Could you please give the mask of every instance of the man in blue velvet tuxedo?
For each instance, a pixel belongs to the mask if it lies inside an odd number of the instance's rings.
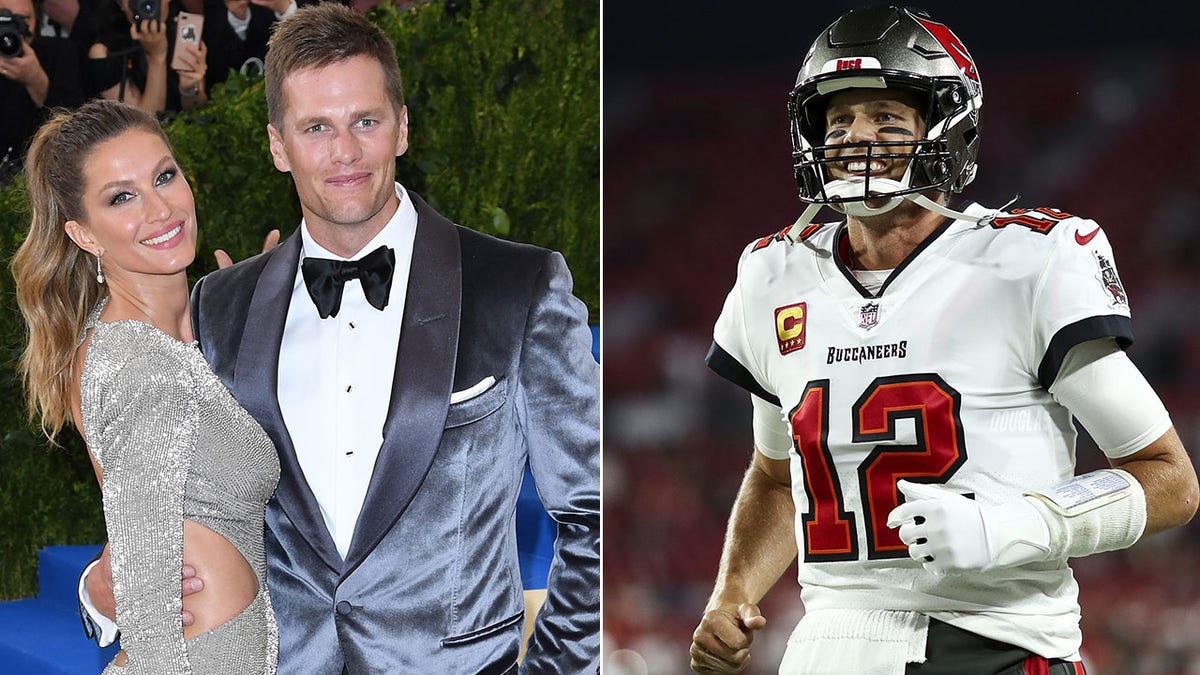
[[[527,459],[546,509],[559,525],[549,589],[520,672],[594,673],[599,661],[599,379],[583,304],[571,295],[571,278],[559,253],[499,240],[452,224],[394,180],[395,158],[407,150],[408,123],[393,46],[375,26],[340,5],[328,3],[302,9],[281,23],[270,41],[266,68],[270,145],[276,167],[294,178],[304,217],[298,232],[270,251],[207,276],[193,289],[193,320],[204,355],[236,397],[269,433],[279,450],[283,476],[267,514],[268,582],[280,629],[280,673],[515,673],[524,607],[512,516]]]

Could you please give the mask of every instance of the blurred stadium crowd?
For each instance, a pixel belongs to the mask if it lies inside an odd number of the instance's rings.
[[[604,626],[605,672],[613,675],[687,672],[689,641],[713,584],[728,510],[751,455],[749,403],[745,394],[706,370],[703,361],[722,302],[734,280],[736,259],[746,243],[791,223],[801,210],[792,181],[785,103],[792,76],[783,63],[769,71],[713,70],[672,73],[670,78],[620,74],[605,81],[604,290]],[[1200,279],[1194,263],[1200,253],[1200,125],[1200,59],[1194,50],[1060,53],[1050,60],[1017,48],[1003,54],[977,54],[985,92],[979,177],[962,196],[996,208],[1019,194],[1018,207],[1050,206],[1098,221],[1109,234],[1132,306],[1136,341],[1129,353],[1159,392],[1193,457],[1200,455]],[[1092,674],[1200,674],[1200,521],[1142,542],[1132,549],[1072,562],[1081,590],[1085,661]],[[801,613],[794,573],[787,573],[761,605],[770,625],[756,640],[750,673],[775,673],[788,635]],[[1081,434],[1077,460],[1081,472],[1103,466],[1103,455]],[[956,28],[970,48],[971,36]],[[934,13],[953,27],[954,18]]]

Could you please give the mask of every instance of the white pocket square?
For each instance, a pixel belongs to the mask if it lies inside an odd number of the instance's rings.
[[[456,404],[471,399],[480,395],[486,391],[495,384],[496,380],[493,376],[488,376],[476,384],[466,389],[457,392],[453,392],[450,397],[450,404]]]

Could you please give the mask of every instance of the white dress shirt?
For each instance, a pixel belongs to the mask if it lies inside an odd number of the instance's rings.
[[[395,251],[396,263],[387,306],[381,311],[368,304],[358,280],[347,281],[344,286],[339,314],[321,320],[304,283],[298,263],[280,351],[277,395],[283,417],[305,479],[314,495],[339,554],[345,559],[382,442],[382,432],[390,401],[417,220],[416,211],[403,186],[395,185],[400,207],[380,233],[350,259],[329,252],[313,240],[305,223],[301,222],[302,260],[305,256],[353,261],[385,245]]]

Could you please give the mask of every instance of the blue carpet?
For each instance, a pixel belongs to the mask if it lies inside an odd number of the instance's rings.
[[[98,545],[49,547],[39,552],[39,597],[0,603],[0,664],[4,673],[15,675],[74,675],[99,673],[117,652],[115,646],[102,650],[85,637],[77,611],[76,590],[79,572],[98,550]]]

